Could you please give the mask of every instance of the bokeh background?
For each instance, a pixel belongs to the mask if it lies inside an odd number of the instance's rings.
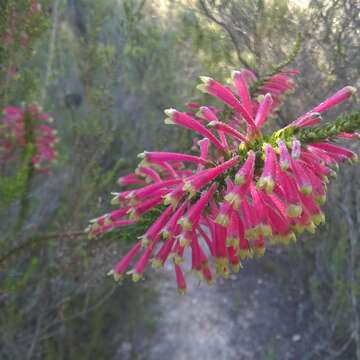
[[[189,294],[184,297],[177,295],[173,276],[167,268],[160,272],[150,271],[139,285],[126,281],[120,286],[105,274],[135,240],[130,233],[116,232],[98,239],[89,240],[83,232],[89,220],[109,210],[110,191],[118,191],[117,178],[135,166],[138,152],[157,149],[177,151],[191,148],[193,139],[188,131],[163,125],[163,110],[190,102],[204,102],[207,98],[196,90],[199,75],[207,75],[224,82],[229,80],[231,69],[250,68],[263,75],[290,55],[300,32],[301,48],[290,67],[300,70],[298,86],[272,120],[269,128],[285,124],[345,85],[360,86],[360,4],[358,0],[313,0],[309,1],[265,0],[41,0],[41,11],[34,22],[13,23],[13,11],[23,15],[33,2],[29,0],[0,0],[0,107],[36,102],[53,117],[60,141],[57,145],[58,158],[49,175],[38,174],[32,177],[26,189],[16,188],[16,171],[0,167],[0,180],[14,176],[13,186],[0,193],[0,360],[45,359],[120,359],[228,360],[339,359],[360,359],[360,244],[360,166],[343,166],[337,179],[331,183],[326,208],[327,221],[315,235],[304,235],[294,246],[270,250],[264,258],[246,263],[242,271],[225,282],[219,282],[211,288],[192,282]],[[28,36],[28,47],[17,43],[11,46],[3,38],[10,27]],[[352,101],[327,114],[326,119],[333,120],[340,112],[358,109],[359,91]],[[355,143],[352,148],[359,153],[360,147]]]

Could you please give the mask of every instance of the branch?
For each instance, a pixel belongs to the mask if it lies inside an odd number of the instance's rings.
[[[300,141],[305,143],[316,142],[330,139],[334,138],[339,134],[344,132],[349,133],[354,133],[355,131],[360,129],[360,110],[349,115],[342,116],[338,118],[333,122],[327,123],[326,124],[311,128],[295,129],[288,128],[285,132],[290,129],[293,131],[293,135],[297,137]]]
[[[26,250],[35,245],[37,246],[41,244],[42,242],[58,238],[65,237],[69,237],[67,238],[86,236],[87,234],[83,231],[74,231],[76,232],[62,233],[54,233],[35,236],[30,238],[18,246],[12,249],[7,253],[0,258],[0,265],[4,263],[15,256],[18,256]]]

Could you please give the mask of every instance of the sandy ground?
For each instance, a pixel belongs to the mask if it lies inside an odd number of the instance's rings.
[[[189,291],[187,295],[183,296],[178,295],[171,267],[165,268],[156,282],[159,293],[158,316],[156,329],[150,345],[150,350],[146,359],[153,360],[206,360],[210,359],[225,360],[273,360],[277,359],[284,360],[301,359],[302,334],[296,320],[300,305],[296,301],[297,295],[296,290],[282,285],[282,280],[273,273],[265,270],[261,260],[253,261],[246,264],[239,274],[233,275],[226,281],[219,280],[215,285],[209,288],[206,284],[199,284],[194,278],[189,284]]]

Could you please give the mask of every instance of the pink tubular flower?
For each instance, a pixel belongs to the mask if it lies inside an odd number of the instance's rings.
[[[254,152],[250,150],[247,155],[247,158],[244,164],[239,170],[236,174],[235,179],[235,183],[238,185],[242,185],[248,183],[253,177],[255,164],[255,160],[256,156]]]
[[[189,155],[179,153],[163,152],[145,152],[139,155],[140,158],[144,158],[146,162],[147,161],[151,163],[152,162],[169,162],[176,161],[187,162],[191,162],[203,165],[207,165],[208,163],[206,160],[200,157]]]
[[[233,71],[232,74],[232,78],[234,85],[236,88],[242,104],[245,109],[249,114],[251,116],[253,116],[253,107],[248,87],[246,81],[246,76],[243,72],[237,71]]]
[[[170,118],[165,119],[165,123],[170,124],[175,123],[194,131],[205,137],[207,137],[219,151],[223,152],[227,152],[227,150],[211,132],[205,127],[196,120],[190,116],[184,113],[182,113],[173,109],[165,110],[165,114]]]
[[[236,156],[229,160],[218,166],[211,169],[201,171],[196,175],[190,178],[190,180],[184,182],[183,190],[187,192],[192,195],[195,195],[197,191],[201,189],[210,182],[216,178],[230,168],[232,168],[238,161],[240,157]]]
[[[205,84],[199,86],[199,89],[212,95],[216,97],[231,107],[239,113],[249,125],[251,127],[254,129],[256,128],[254,120],[247,110],[244,108],[231,91],[214,80],[208,77],[200,77],[201,81]]]
[[[183,272],[180,266],[176,264],[174,264],[175,271],[176,275],[176,280],[179,294],[185,294],[187,289],[185,277]]]
[[[229,125],[226,124],[218,121],[213,121],[209,123],[209,127],[210,126],[217,129],[222,131],[230,135],[236,139],[238,141],[242,142],[246,141],[246,137],[234,128]]]
[[[129,266],[132,260],[140,250],[141,248],[141,244],[142,243],[138,242],[132,248],[125,257],[124,257],[116,264],[114,270],[109,274],[113,275],[116,281],[122,280],[123,276],[125,272]]]
[[[257,127],[261,127],[266,121],[268,116],[271,111],[272,99],[270,94],[266,94],[260,104],[259,107],[257,114],[256,113],[255,123]]]
[[[356,91],[355,87],[347,86],[342,89],[329,98],[296,120],[288,126],[298,126],[302,127],[304,126],[308,126],[308,124],[304,125],[304,123],[309,117],[318,116],[313,114],[320,114],[341,103],[349,99]],[[314,124],[313,122],[310,122],[310,126]]]
[[[297,72],[292,70],[281,70],[277,74],[259,79],[249,69],[232,73],[233,88],[225,86],[210,78],[202,78],[203,84],[199,87],[226,105],[223,109],[199,104],[190,104],[188,114],[172,109],[165,111],[169,118],[165,122],[178,124],[194,132],[192,154],[176,152],[145,152],[140,155],[142,159],[136,171],[119,179],[119,185],[131,185],[132,189],[116,193],[112,203],[119,208],[91,221],[88,231],[92,237],[151,218],[151,222],[127,255],[117,264],[112,272],[119,281],[137,256],[133,270],[129,271],[134,281],[141,280],[150,261],[154,269],[159,269],[168,261],[172,262],[179,293],[185,293],[187,288],[185,274],[190,272],[210,285],[214,282],[215,274],[227,279],[232,271],[239,272],[243,260],[264,255],[266,248],[274,244],[288,244],[296,239],[296,235],[305,231],[314,232],[317,226],[324,222],[325,218],[320,206],[326,200],[326,184],[335,173],[334,169],[341,161],[355,162],[356,154],[334,143],[337,138],[356,139],[356,135],[341,130],[337,135],[331,128],[331,135],[324,137],[320,131],[312,131],[310,127],[321,122],[321,114],[333,106],[347,100],[353,92],[352,88],[346,87],[284,128],[269,136],[261,133],[261,129],[280,103],[284,94],[296,86],[291,78]],[[23,128],[17,124],[21,123],[22,113],[19,109],[8,107],[6,122],[11,124],[14,133],[21,139]],[[43,138],[37,143],[47,157],[52,155],[43,148],[52,134],[51,129],[42,126],[41,131]],[[185,270],[189,258],[191,265]],[[306,139],[306,131],[311,135]]]
[[[196,228],[203,210],[214,193],[217,187],[217,184],[213,184],[208,191],[201,196],[201,197],[188,211],[178,222],[182,227],[183,229],[188,230],[192,230]]]
[[[275,183],[276,156],[274,150],[270,144],[264,144],[265,157],[263,171],[258,181],[257,186],[262,189],[266,189],[266,192],[271,193],[273,190]]]

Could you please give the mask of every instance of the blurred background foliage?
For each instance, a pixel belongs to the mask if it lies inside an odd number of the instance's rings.
[[[11,170],[0,169],[0,270],[0,359],[121,359],[122,344],[130,344],[130,359],[144,359],[156,326],[156,292],[153,288],[155,277],[137,287],[127,283],[120,287],[104,276],[125,250],[132,237],[116,233],[97,240],[88,240],[82,231],[90,218],[108,210],[109,192],[117,190],[116,179],[135,165],[136,154],[146,149],[178,150],[192,147],[187,131],[163,126],[163,109],[194,101],[202,102],[207,98],[195,91],[197,76],[205,74],[227,82],[231,70],[247,67],[259,74],[265,74],[291,54],[297,35],[301,33],[301,50],[290,66],[301,70],[299,86],[270,126],[284,124],[346,84],[360,88],[360,6],[357,0],[312,0],[308,3],[283,0],[46,0],[40,1],[41,9],[29,22],[26,16],[31,0],[0,0],[0,106],[37,102],[54,118],[61,142],[57,145],[59,156],[51,175],[34,175],[29,180],[25,170],[18,164]],[[360,292],[359,236],[360,218],[360,168],[354,167],[343,172],[332,188],[326,211],[329,220],[319,233],[282,252],[278,259],[268,260],[285,283],[297,283],[299,300],[299,321],[303,327],[304,346],[301,359],[360,359],[360,316],[358,303]],[[15,26],[17,37],[13,45],[8,47],[3,39],[12,24],[12,11],[25,16]],[[356,106],[354,101],[340,109],[349,111]],[[25,33],[28,44],[25,48],[20,44]],[[338,113],[334,111],[328,115],[332,120]],[[27,212],[21,210],[26,200]]]

